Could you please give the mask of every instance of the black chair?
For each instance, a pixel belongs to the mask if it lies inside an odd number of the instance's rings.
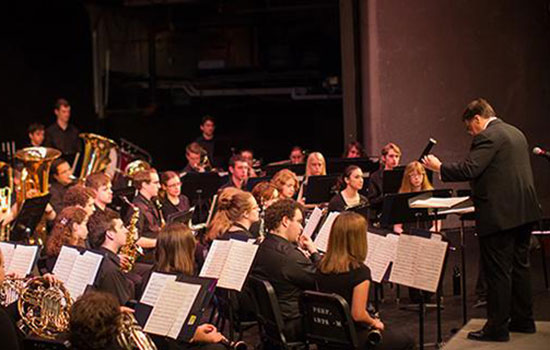
[[[244,332],[250,329],[258,324],[258,322],[254,320],[242,320],[239,301],[238,292],[220,289],[215,292],[214,306],[217,310],[218,316],[215,324],[221,333],[225,328],[226,320],[229,325],[230,338],[234,340],[242,340],[243,338]],[[235,332],[238,334],[237,338],[233,337]]]
[[[270,346],[276,349],[300,349],[305,348],[306,343],[297,341],[291,342],[287,341],[284,332],[284,325],[277,298],[274,288],[268,281],[262,280],[253,276],[248,276],[248,285],[253,297],[256,308],[256,314],[260,327],[260,335],[265,348],[270,348]]]
[[[345,299],[339,295],[335,294],[330,294],[312,291],[305,291],[301,298],[301,306],[304,317],[304,328],[307,341],[317,345],[319,349],[359,349],[359,343],[354,323],[351,316],[349,306]]]

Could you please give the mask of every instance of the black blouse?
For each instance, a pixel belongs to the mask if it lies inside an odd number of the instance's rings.
[[[182,194],[179,197],[179,201],[178,205],[175,205],[169,200],[167,196],[161,200],[163,217],[166,219],[171,215],[175,213],[184,212],[188,211],[190,208],[190,203],[188,197]]]
[[[317,287],[319,291],[327,293],[335,293],[343,297],[348,303],[351,311],[353,295],[353,289],[358,285],[366,280],[371,281],[371,273],[369,267],[363,264],[362,263],[359,267],[344,273],[333,273],[325,274],[318,271]]]
[[[350,209],[346,203],[340,191],[337,194],[333,196],[329,203],[328,207],[328,211],[331,212],[335,211],[337,212],[341,212]],[[363,196],[364,195],[359,194],[360,198],[360,200],[357,206],[363,205],[367,203],[368,201],[367,197]]]

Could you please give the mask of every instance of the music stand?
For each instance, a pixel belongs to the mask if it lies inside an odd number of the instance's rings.
[[[18,215],[13,225],[10,235],[10,240],[16,242],[23,242],[28,240],[35,230],[43,215],[51,197],[51,193],[46,195],[25,200],[21,210]]]
[[[247,182],[245,187],[246,191],[251,192],[255,185],[256,185],[261,182],[268,182],[271,180],[271,176],[263,176],[265,177],[260,177],[248,178]]]
[[[202,206],[205,199],[207,200],[214,196],[222,184],[223,179],[215,172],[208,173],[188,173],[180,178],[182,185],[181,192],[189,198],[192,204],[197,208],[197,212],[200,223],[204,219],[202,214],[203,210]]]
[[[106,206],[120,213],[122,218],[125,218],[127,213],[129,209],[129,204],[122,198],[126,198],[131,204],[135,196],[137,191],[134,187],[130,186],[131,187],[126,187],[118,189],[113,192],[112,202]]]
[[[382,184],[384,194],[398,193],[401,186],[402,181],[404,174],[405,166],[398,166],[390,170],[384,170],[383,175],[383,186]],[[426,173],[430,182],[433,182],[433,172],[430,170],[426,170]]]
[[[307,186],[304,193],[306,204],[312,204],[329,202],[334,194],[333,188],[337,180],[338,176],[309,176]]]
[[[195,207],[191,207],[188,211],[185,211],[173,213],[169,215],[167,219],[167,223],[175,223],[173,222],[179,223],[188,224],[192,218],[194,213]]]
[[[283,169],[288,169],[295,173],[295,174],[299,176],[305,174],[305,163],[295,164],[285,163],[283,164],[271,164],[273,165],[268,164],[266,167],[266,173],[268,176],[272,176],[279,171]]]
[[[369,157],[367,158],[333,158],[328,160],[327,165],[327,174],[342,174],[349,165],[355,165],[361,168],[363,172],[367,173],[371,173],[379,169],[379,160],[375,157]]]

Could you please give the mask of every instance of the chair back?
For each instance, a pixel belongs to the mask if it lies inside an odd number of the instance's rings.
[[[251,275],[248,278],[248,285],[256,305],[257,318],[262,330],[263,336],[267,338],[270,341],[277,344],[286,344],[286,339],[283,332],[284,328],[284,325],[277,297],[273,286],[267,281],[258,278]]]
[[[330,294],[313,291],[305,291],[301,298],[301,305],[304,318],[304,327],[306,338],[309,342],[316,344],[321,348],[352,349],[357,349],[359,345],[358,339],[354,323],[352,319],[348,303],[343,297],[334,293]]]

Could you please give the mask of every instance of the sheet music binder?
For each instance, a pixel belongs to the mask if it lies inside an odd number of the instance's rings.
[[[223,183],[223,179],[216,172],[211,172],[207,173],[188,173],[180,177],[181,183],[182,183],[181,192],[189,198],[193,203],[197,202],[199,195],[203,201],[210,198],[215,194],[216,194],[219,188]]]
[[[180,274],[154,272],[156,273],[170,275],[176,275],[176,281],[181,282],[198,285],[200,285],[200,290],[186,319],[183,327],[180,331],[177,338],[178,341],[188,342],[193,336],[197,327],[200,323],[202,316],[210,302],[216,285],[216,280],[214,279],[202,277],[191,277]],[[149,305],[138,302],[135,307],[135,317],[138,323],[144,328],[146,323],[149,318],[154,307]]]
[[[37,247],[36,251],[34,255],[33,260],[30,264],[30,271],[26,274],[29,275],[31,271],[32,272],[37,263],[42,250],[42,246],[22,243],[20,242],[7,241],[5,242],[1,242],[2,244],[6,244],[13,245],[14,247],[14,255],[16,252],[16,250],[18,246],[24,246]],[[4,266],[5,272],[7,273],[11,272],[10,270],[10,266]],[[4,255],[4,264],[6,264],[6,260],[5,262],[6,257]],[[10,261],[10,264],[12,259],[13,261],[13,255]]]
[[[17,216],[10,234],[10,240],[21,242],[28,240],[34,232],[44,213],[45,209],[51,198],[51,193],[40,197],[30,198],[25,200],[21,210]]]

